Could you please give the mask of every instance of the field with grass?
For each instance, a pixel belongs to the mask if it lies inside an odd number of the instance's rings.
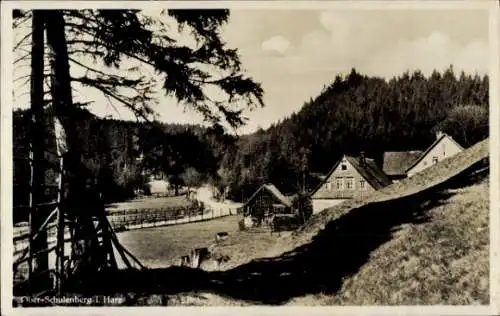
[[[207,221],[128,231],[119,233],[118,237],[121,243],[129,250],[145,265],[150,268],[162,268],[174,264],[181,256],[186,255],[192,250],[196,248],[208,247],[215,243],[215,235],[219,232],[227,232],[229,238],[213,249],[219,253],[230,255],[230,261],[220,268],[225,269],[245,263],[251,259],[246,255],[250,252],[258,256],[264,256],[270,244],[274,244],[279,237],[275,234],[265,233],[252,233],[238,230],[238,216],[229,216],[221,218]]]

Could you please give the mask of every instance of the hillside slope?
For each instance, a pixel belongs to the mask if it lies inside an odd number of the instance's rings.
[[[294,299],[289,303],[300,305],[366,305],[371,304],[398,305],[431,304],[448,304],[455,305],[488,304],[489,300],[489,179],[485,178],[470,186],[446,189],[442,194],[449,196],[426,212],[427,219],[422,223],[407,223],[395,228],[391,239],[372,252],[366,262],[357,273],[344,279],[342,286],[335,294],[308,295]]]

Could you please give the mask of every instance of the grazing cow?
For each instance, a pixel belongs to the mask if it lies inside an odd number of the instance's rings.
[[[216,242],[219,242],[227,239],[228,237],[228,233],[226,232],[220,232],[216,234]]]

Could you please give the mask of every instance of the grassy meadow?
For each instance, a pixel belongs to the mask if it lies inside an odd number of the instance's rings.
[[[215,243],[215,235],[219,232],[225,232],[229,234],[228,239],[214,247],[214,251],[230,256],[230,261],[220,268],[225,269],[244,263],[254,256],[248,256],[249,252],[257,256],[264,256],[271,245],[280,237],[276,234],[239,231],[238,224],[239,216],[235,215],[207,221],[128,231],[119,233],[118,237],[121,243],[129,250],[145,265],[150,268],[160,268],[172,265],[182,256],[187,254],[192,250],[196,248],[208,247]]]

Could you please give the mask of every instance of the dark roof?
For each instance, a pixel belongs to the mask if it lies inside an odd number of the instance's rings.
[[[423,151],[419,151],[415,150],[416,151],[408,151],[386,152],[384,153],[383,164],[383,172],[389,176],[394,175],[405,175],[408,167],[422,155]]]
[[[358,172],[373,188],[377,190],[382,188],[393,183],[388,177],[377,165],[374,160],[369,158],[364,158],[365,162],[363,163],[360,157],[356,157],[352,156],[344,155],[333,167],[325,177],[323,181],[310,193],[311,196],[320,188],[336,169],[344,157],[347,159]]]
[[[441,133],[441,135],[427,148],[423,154],[421,154],[420,158],[419,158],[412,163],[405,171],[406,172],[413,168],[415,166],[442,140],[446,137],[448,138],[454,143],[462,150],[464,149],[461,145],[456,142],[453,138],[445,133]]]
[[[377,165],[373,159],[365,158],[365,163],[362,163],[360,157],[345,156],[346,158],[363,177],[373,188],[377,190],[382,188],[388,185],[392,184],[392,182],[387,176]]]
[[[288,207],[291,207],[292,205],[291,201],[287,198],[272,184],[264,184],[251,196],[245,204],[247,204],[253,199],[254,199],[261,190],[265,190],[269,192],[279,201],[283,204]]]

